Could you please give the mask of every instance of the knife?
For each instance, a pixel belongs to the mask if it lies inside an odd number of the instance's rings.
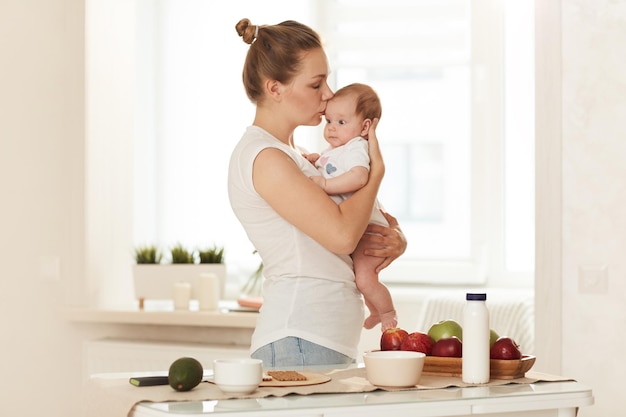
[[[169,383],[168,376],[144,376],[142,377],[131,377],[129,380],[130,384],[139,387],[149,386],[168,385]],[[201,382],[208,382],[213,380],[212,370],[204,374]]]

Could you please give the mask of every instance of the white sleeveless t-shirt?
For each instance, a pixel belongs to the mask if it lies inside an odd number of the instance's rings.
[[[332,253],[277,214],[254,189],[252,178],[253,163],[260,151],[269,147],[276,148],[290,156],[306,177],[319,174],[315,167],[304,158],[299,151],[286,145],[259,127],[250,125],[233,151],[229,165],[228,192],[231,205],[254,247],[261,257],[264,267],[263,303],[251,343],[251,353],[267,344],[289,336],[299,337],[355,358],[364,317],[362,296],[356,287],[351,256]]]

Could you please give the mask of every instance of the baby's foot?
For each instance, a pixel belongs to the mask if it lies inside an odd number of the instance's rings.
[[[372,313],[370,316],[365,319],[363,327],[366,329],[370,329],[374,328],[377,324],[382,322],[381,321],[380,316],[377,314]]]
[[[381,324],[381,331],[383,332],[391,328],[393,328],[397,327],[397,317],[396,312],[397,311],[393,310],[379,315],[379,317]]]

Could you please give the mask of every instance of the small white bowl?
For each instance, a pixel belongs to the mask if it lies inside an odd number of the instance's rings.
[[[257,359],[247,358],[241,359],[217,359],[213,361],[214,377],[214,383],[218,386],[220,390],[227,394],[234,394],[243,395],[251,393],[259,386],[262,381],[262,361]]]
[[[424,353],[411,351],[372,351],[367,352],[363,355],[367,378],[373,385],[391,387],[408,387],[417,385],[421,376],[426,355]]]

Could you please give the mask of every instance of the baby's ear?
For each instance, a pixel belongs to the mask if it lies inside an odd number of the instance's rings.
[[[362,137],[367,139],[369,132],[370,126],[371,128],[372,123],[371,119],[366,119],[362,122],[362,126],[361,135]]]

